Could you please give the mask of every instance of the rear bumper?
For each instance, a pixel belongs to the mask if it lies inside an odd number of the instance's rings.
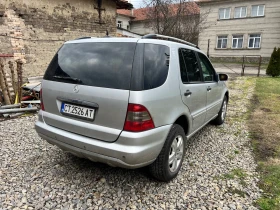
[[[167,136],[172,125],[168,125],[156,128],[148,131],[137,133],[125,132],[123,131],[116,142],[111,143],[102,141],[79,135],[66,131],[50,126],[45,123],[39,112],[39,119],[35,125],[36,130],[40,137],[46,140],[50,143],[56,145],[62,149],[79,157],[87,158],[95,162],[102,162],[112,166],[127,168],[139,168],[150,164],[156,159],[160,152]]]

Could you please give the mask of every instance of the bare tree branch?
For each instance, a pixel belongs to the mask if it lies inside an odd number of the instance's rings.
[[[199,12],[199,7],[195,2],[184,0],[151,0],[147,5],[147,20],[145,26],[153,29],[156,33],[164,35],[171,36],[191,42],[197,44],[199,32],[207,28],[206,20],[211,10],[203,13]]]

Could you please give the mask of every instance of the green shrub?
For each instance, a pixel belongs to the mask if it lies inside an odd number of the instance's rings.
[[[274,77],[279,76],[280,74],[280,48],[276,49],[276,47],[275,47],[270,59],[268,67],[266,71],[266,74],[271,76]]]

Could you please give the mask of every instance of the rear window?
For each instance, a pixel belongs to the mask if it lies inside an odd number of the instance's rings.
[[[44,79],[47,80],[69,83],[74,83],[92,86],[119,89],[130,89],[130,81],[133,61],[136,43],[79,43],[77,44],[66,44],[60,49],[51,62],[45,74]]]

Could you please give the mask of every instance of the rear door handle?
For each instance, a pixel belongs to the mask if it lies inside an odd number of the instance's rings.
[[[208,87],[207,90],[208,91],[212,90],[212,88],[210,87]]]
[[[192,91],[191,93],[188,89],[184,94],[184,96],[188,96],[192,94]]]

